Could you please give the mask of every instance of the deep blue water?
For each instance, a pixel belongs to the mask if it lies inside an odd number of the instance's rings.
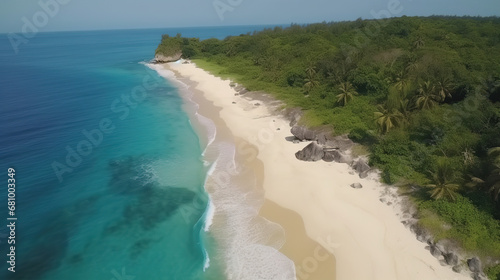
[[[138,279],[222,279],[223,264],[212,262],[206,271],[206,250],[211,257],[219,251],[208,233],[203,231],[204,216],[208,199],[203,187],[207,171],[203,164],[198,136],[192,128],[177,89],[143,63],[152,58],[163,33],[205,38],[218,38],[250,32],[263,26],[229,27],[41,33],[14,52],[5,33],[0,35],[0,171],[5,179],[0,187],[0,225],[7,224],[7,168],[16,169],[16,273],[7,272],[7,226],[0,226],[0,279],[104,280]]]

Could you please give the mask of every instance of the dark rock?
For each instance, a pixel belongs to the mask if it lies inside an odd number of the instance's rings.
[[[312,141],[316,140],[316,133],[313,131],[303,126],[293,126],[291,129],[291,133],[298,139],[302,141],[305,140]]]
[[[474,273],[473,278],[475,280],[488,280],[488,279],[484,273]]]
[[[294,144],[297,144],[301,142],[300,140],[296,139],[292,141]]]
[[[262,104],[258,103],[255,103],[254,106],[260,106]]]
[[[321,133],[316,136],[316,141],[321,145],[326,145],[329,139],[329,134],[327,133]]]
[[[359,183],[354,183],[350,185],[351,187],[355,189],[360,189],[364,187]]]
[[[438,258],[443,255],[442,254],[441,250],[438,250],[440,249],[436,247],[438,246],[432,245],[430,247],[430,252],[434,257]]]
[[[342,136],[338,136],[331,138],[330,138],[326,141],[325,146],[330,147],[334,147],[340,149],[341,151],[345,151],[351,148],[354,144],[354,142],[347,137],[349,136],[344,135]]]
[[[329,152],[324,152],[324,155],[322,159],[326,162],[331,162],[335,161],[335,155],[333,153]]]
[[[482,266],[481,262],[477,257],[473,257],[473,258],[467,260],[467,263],[469,268],[471,272],[477,273],[481,273],[482,271]]]
[[[420,226],[416,223],[415,223],[410,226],[410,230],[417,236],[417,240],[418,240],[425,243],[432,244],[432,242],[427,242],[430,240],[430,236],[427,231]]]
[[[243,95],[247,93],[248,91],[248,90],[244,88],[245,89],[240,90],[238,93],[241,95]]]
[[[312,142],[303,149],[295,154],[296,158],[303,161],[318,161],[322,159],[324,155],[323,148],[314,142]]]
[[[235,88],[236,86],[237,85],[233,82],[231,82],[230,85],[231,88]]]
[[[371,168],[370,167],[365,161],[360,159],[354,163],[352,167],[354,168],[361,178],[365,178],[368,176],[368,172],[369,172]]]
[[[290,124],[288,124],[292,127],[296,125],[302,116],[302,110],[299,108],[294,108],[290,109],[286,109],[283,113],[286,119],[290,120]]]
[[[452,270],[457,273],[460,273],[462,270],[462,266],[458,265],[456,265],[452,267]]]
[[[340,163],[345,163],[350,164],[352,161],[352,159],[348,156],[344,154],[339,150],[338,149],[324,148],[325,156],[324,160],[328,162],[334,161]]]
[[[278,128],[276,129],[279,131],[282,129]]]
[[[451,252],[443,254],[445,260],[448,265],[454,266],[458,265],[459,260],[457,255],[455,253]]]

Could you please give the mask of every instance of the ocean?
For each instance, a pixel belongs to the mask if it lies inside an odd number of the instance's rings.
[[[0,106],[0,164],[5,180],[0,189],[0,216],[6,225],[0,227],[0,279],[31,280],[90,280],[152,280],[227,279],[227,260],[220,255],[227,246],[220,243],[209,228],[212,208],[205,186],[208,173],[213,166],[205,162],[199,134],[193,127],[178,85],[164,78],[148,64],[163,34],[222,39],[229,35],[237,35],[265,28],[267,26],[238,26],[234,27],[216,27],[40,33],[21,46],[18,53],[14,52],[6,34],[0,34],[0,91],[2,99]],[[8,189],[8,168],[15,170],[15,192]],[[10,193],[15,193],[15,210],[10,214],[7,199]],[[16,224],[13,231],[6,226],[10,223]],[[14,265],[16,273],[7,270]],[[14,263],[7,263],[14,256]],[[14,255],[10,246],[15,246]]]

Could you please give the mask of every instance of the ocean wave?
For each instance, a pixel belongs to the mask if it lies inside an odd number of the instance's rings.
[[[236,151],[234,144],[225,142],[211,144],[207,149],[216,149],[219,153],[213,172],[207,181],[206,187],[210,194],[213,205],[214,217],[220,217],[223,221],[211,227],[210,231],[218,241],[219,247],[223,250],[224,260],[226,264],[226,274],[229,279],[245,280],[255,279],[257,274],[259,279],[288,280],[295,279],[295,267],[292,261],[278,251],[285,244],[285,233],[283,228],[279,225],[259,216],[259,211],[264,201],[263,193],[256,190],[256,180],[248,180],[248,178],[241,178],[241,168],[238,167],[235,159]]]

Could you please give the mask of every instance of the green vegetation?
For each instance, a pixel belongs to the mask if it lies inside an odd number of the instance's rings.
[[[164,37],[158,50],[181,48],[185,57],[193,58],[198,65],[217,75],[234,80],[252,90],[261,90],[271,93],[291,107],[301,107],[305,112],[303,123],[311,126],[333,125],[336,134],[347,134],[370,152],[370,164],[380,169],[384,182],[401,186],[420,185],[424,191],[411,193],[421,211],[422,221],[438,238],[451,238],[473,253],[500,259],[500,150],[500,119],[500,19],[496,17],[483,18],[471,17],[403,17],[382,20],[358,20],[351,22],[325,23],[269,29],[251,34],[229,37],[223,40],[212,39],[206,40]],[[499,267],[489,269],[490,273],[498,273]]]

